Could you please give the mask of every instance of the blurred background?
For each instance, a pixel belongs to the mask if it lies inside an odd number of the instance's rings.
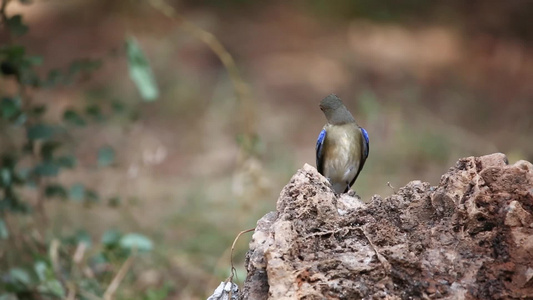
[[[533,162],[533,31],[531,27],[533,1],[388,0],[230,1],[168,1],[169,8],[157,1],[36,0],[32,2],[12,0],[5,9],[0,45],[22,45],[26,54],[41,59],[34,67],[36,76],[52,79],[51,70],[69,70],[76,78],[64,84],[44,85],[25,83],[4,67],[0,83],[5,113],[20,97],[22,110],[45,106],[47,110],[24,125],[3,121],[0,145],[5,156],[19,153],[15,167],[4,157],[2,215],[0,222],[0,266],[5,299],[45,299],[57,297],[75,299],[205,299],[229,273],[229,251],[237,232],[254,227],[257,220],[274,208],[281,189],[304,163],[315,165],[315,139],[326,121],[317,103],[331,92],[338,95],[369,134],[371,149],[367,163],[353,188],[366,202],[375,194],[387,197],[396,189],[415,179],[437,185],[441,175],[461,157],[504,152],[512,163],[522,158]],[[44,153],[25,160],[26,138],[31,141],[30,155],[47,148],[36,142],[43,131],[31,131],[38,123],[64,124],[61,149],[68,149],[76,162],[60,172],[48,172]],[[132,79],[132,53],[123,46],[127,38],[144,53],[158,88],[156,101],[145,101]],[[41,179],[15,187],[21,203],[27,203],[30,212],[19,213],[6,206],[8,193],[6,175],[17,174],[33,163]],[[251,234],[244,235],[238,243],[235,254],[238,282],[244,279],[243,259]],[[216,52],[218,40],[235,61],[236,68],[224,66]],[[20,14],[28,32],[19,35],[21,26],[12,16]],[[115,291],[108,288],[114,279],[120,283]],[[4,60],[15,52],[3,52]]]

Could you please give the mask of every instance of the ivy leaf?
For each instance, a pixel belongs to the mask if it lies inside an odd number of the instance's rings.
[[[56,158],[55,162],[61,167],[71,169],[75,167],[76,165],[76,157],[72,155],[65,155],[57,158]]]
[[[72,110],[66,110],[63,115],[63,120],[68,123],[74,125],[79,126],[81,127],[86,125],[86,123],[85,121],[76,111]]]
[[[114,161],[115,159],[115,153],[114,149],[109,146],[105,146],[101,148],[100,148],[98,152],[98,166],[103,167],[111,165]]]
[[[58,184],[49,184],[45,189],[45,195],[50,198],[57,197],[62,199],[66,199],[67,197],[67,192],[65,188],[62,185]]]
[[[151,240],[145,236],[141,234],[135,233],[131,233],[124,236],[120,239],[120,243],[121,248],[132,251],[136,250],[140,252],[147,252],[152,250],[153,248],[153,244]]]
[[[121,113],[125,111],[125,105],[121,102],[117,100],[116,100],[111,103],[112,108],[115,113]]]
[[[99,201],[99,197],[98,193],[93,190],[86,190],[85,193],[85,197],[86,201],[90,203],[97,202]]]
[[[38,291],[44,294],[50,294],[55,296],[59,298],[60,299],[64,299],[65,297],[65,291],[63,287],[59,281],[55,279],[51,279],[41,283],[37,288]]]
[[[101,111],[100,106],[99,106],[96,104],[90,104],[85,107],[85,111],[86,115],[92,118],[97,121],[101,121],[104,120],[104,116]]]
[[[31,114],[36,117],[39,117],[43,115],[46,111],[47,107],[44,105],[40,105],[33,107],[31,110]]]
[[[4,167],[0,169],[0,186],[4,187],[8,187],[11,185],[12,181],[12,170]]]
[[[41,176],[47,177],[50,176],[57,176],[59,173],[59,166],[56,164],[50,161],[44,161],[35,167],[35,173]]]
[[[41,155],[43,159],[47,161],[52,160],[54,151],[57,149],[61,146],[61,143],[56,141],[48,141],[44,142],[41,148]]]
[[[46,280],[48,267],[46,263],[44,261],[40,260],[34,263],[34,270],[37,275],[38,278],[41,282]]]
[[[7,19],[6,23],[9,30],[13,35],[17,36],[21,36],[28,32],[28,26],[25,25],[22,21],[22,17],[19,13]]]
[[[21,284],[25,286],[29,286],[31,283],[31,278],[27,271],[23,269],[15,267],[15,268],[10,269],[8,274],[9,278],[10,279],[16,283]]]
[[[73,201],[80,202],[84,200],[85,196],[85,189],[84,185],[80,183],[77,183],[72,185],[69,192],[69,196]]]
[[[37,65],[41,65],[43,62],[43,57],[39,56],[25,56],[23,60],[23,65],[25,65],[27,67]]]
[[[3,97],[0,103],[0,107],[2,118],[7,119],[5,120],[10,119],[16,116],[20,113],[21,107],[21,103],[19,98],[13,98]]]
[[[52,70],[50,70],[47,76],[46,81],[42,84],[46,87],[51,87],[56,85],[62,82],[64,78],[64,77],[60,70],[54,69]]]
[[[101,243],[107,247],[111,248],[119,244],[120,239],[122,235],[118,230],[114,229],[109,229],[102,235],[101,239]]]
[[[45,140],[50,138],[54,135],[55,131],[53,127],[49,125],[43,124],[37,124],[28,128],[27,133],[27,138],[30,140],[41,140],[39,139]]]
[[[86,59],[80,59],[72,62],[69,67],[68,75],[71,77],[83,72],[92,72],[96,70],[101,67],[102,63],[100,60]]]
[[[113,197],[108,200],[108,205],[111,207],[118,207],[120,205],[121,201],[119,197],[117,196],[115,197]]]
[[[159,91],[151,68],[143,52],[140,48],[136,40],[132,37],[131,37],[126,40],[126,51],[128,62],[130,77],[135,84],[140,93],[144,101],[153,101],[157,99],[159,95]]]
[[[6,240],[9,236],[9,231],[5,222],[1,217],[0,220],[0,239]]]

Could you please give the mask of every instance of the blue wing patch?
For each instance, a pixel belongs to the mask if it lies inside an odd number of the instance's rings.
[[[323,150],[324,140],[325,142],[326,134],[327,134],[325,129],[323,129],[320,133],[317,140],[316,145],[316,163],[317,169],[321,174],[322,172]]]
[[[364,140],[364,154],[365,158],[367,158],[369,154],[369,137],[367,131],[363,128],[361,127],[360,129],[362,133]]]

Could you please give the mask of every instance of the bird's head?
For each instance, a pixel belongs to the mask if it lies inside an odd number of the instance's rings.
[[[332,112],[341,107],[344,106],[340,98],[338,98],[335,94],[331,94],[323,99],[320,103],[319,107],[324,113],[328,112]]]
[[[319,107],[323,112],[327,119],[329,124],[343,124],[353,122],[355,122],[352,115],[346,108],[342,102],[340,98],[338,98],[335,94],[331,94],[323,99],[320,103]]]

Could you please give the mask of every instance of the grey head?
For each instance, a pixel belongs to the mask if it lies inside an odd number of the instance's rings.
[[[320,108],[323,112],[329,124],[336,125],[340,125],[355,122],[354,118],[344,105],[340,99],[334,93],[328,96],[321,100],[320,104]]]

